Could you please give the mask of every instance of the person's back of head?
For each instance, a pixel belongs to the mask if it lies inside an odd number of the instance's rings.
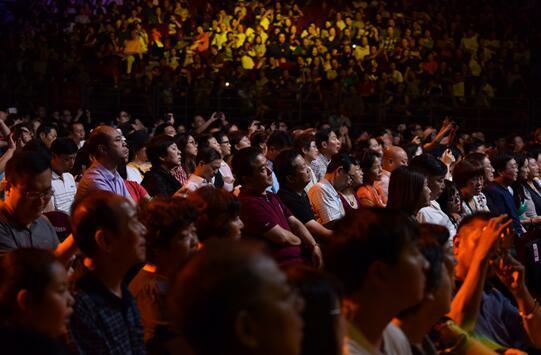
[[[285,149],[278,154],[274,160],[273,169],[279,182],[280,186],[288,186],[288,182],[287,177],[294,175],[296,166],[295,161],[301,154],[297,150],[291,149]]]
[[[295,299],[291,295],[284,275],[271,258],[263,254],[260,246],[245,242],[233,243],[223,240],[214,240],[207,243],[206,247],[187,262],[178,274],[170,294],[169,299],[174,321],[184,338],[197,355],[226,354],[270,354],[297,355],[300,350],[302,321],[299,316]]]
[[[306,133],[302,133],[295,138],[293,144],[294,149],[295,149],[303,155],[305,151],[309,151],[311,146],[312,142],[315,142],[315,136],[313,132],[304,132]]]
[[[13,185],[28,179],[32,179],[50,169],[50,161],[42,153],[31,151],[21,151],[14,154],[12,158],[7,162],[5,170],[5,176],[7,183]]]
[[[99,158],[107,154],[108,148],[110,144],[111,140],[110,131],[113,127],[102,125],[93,129],[88,138],[85,145],[87,146],[88,153],[95,158]]]
[[[201,242],[205,242],[210,239],[217,238],[231,239],[238,240],[240,237],[240,232],[243,226],[242,222],[239,218],[240,208],[239,200],[232,194],[222,189],[217,189],[211,186],[204,186],[188,195],[188,199],[193,209],[197,210],[198,216],[196,224],[198,236]]]
[[[317,131],[315,135],[315,140],[317,148],[320,150],[323,148],[323,143],[328,142],[331,136],[332,131],[331,128],[322,128]]]
[[[304,307],[302,313],[304,323],[302,348],[301,355],[337,355],[342,353],[343,341],[340,330],[341,316],[342,291],[338,281],[330,275],[321,271],[303,265],[290,268],[287,272],[288,282],[302,297],[304,301]]]
[[[292,147],[292,141],[290,135],[286,132],[280,130],[276,130],[270,135],[267,141],[268,155],[269,159],[273,159],[283,150]]]
[[[404,211],[409,215],[413,215],[422,207],[423,203],[426,204],[430,201],[420,201],[424,198],[423,193],[426,183],[426,179],[424,175],[406,166],[400,166],[391,173],[389,184],[387,207]]]
[[[359,210],[345,217],[337,223],[334,235],[326,249],[325,260],[327,270],[334,275],[343,283],[345,298],[355,302],[363,301],[357,298],[371,298],[373,302],[378,297],[384,297],[388,303],[389,310],[398,312],[416,304],[422,299],[425,285],[424,269],[427,265],[415,245],[415,241],[418,237],[418,230],[414,222],[399,210],[370,208]],[[405,256],[411,257],[412,264],[404,263]],[[362,308],[374,306],[367,304],[363,304]]]
[[[221,160],[221,156],[219,152],[215,149],[210,147],[199,149],[198,147],[198,152],[196,158],[196,164],[209,164],[214,161],[219,160]]]
[[[73,155],[77,153],[78,149],[77,145],[76,144],[71,138],[65,137],[60,137],[62,138],[58,138],[52,143],[51,148],[51,153],[58,156],[61,155]]]
[[[236,180],[241,184],[245,184],[245,178],[253,175],[253,166],[256,160],[261,153],[259,149],[255,147],[248,147],[240,150],[235,154],[232,160],[231,168]]]
[[[447,168],[443,162],[436,158],[432,154],[424,153],[420,155],[413,158],[409,163],[409,167],[421,173],[427,177],[445,176],[447,172]]]
[[[499,154],[492,157],[491,160],[492,165],[495,171],[495,175],[497,176],[501,176],[502,172],[506,169],[508,162],[515,158],[511,155],[507,154]]]

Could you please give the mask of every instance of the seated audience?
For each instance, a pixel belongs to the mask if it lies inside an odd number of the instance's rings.
[[[8,354],[46,354],[48,349],[41,349],[37,347],[30,352],[25,342],[36,342],[37,344],[44,343],[57,351],[56,354],[67,353],[60,344],[60,338],[66,335],[69,317],[72,313],[73,299],[68,289],[68,278],[66,270],[50,251],[30,248],[22,248],[8,253],[0,259],[0,314],[2,334],[2,352]],[[17,331],[28,332],[28,337],[14,348],[7,335],[17,333]],[[40,340],[40,336],[51,341],[48,343]]]
[[[528,352],[531,348],[541,349],[541,310],[537,302],[530,294],[525,285],[524,278],[524,267],[508,253],[512,242],[509,229],[515,221],[505,216],[494,218],[492,214],[484,212],[465,217],[461,223],[454,241],[454,252],[456,261],[455,276],[460,283],[453,299],[449,316],[464,329],[493,349],[504,352],[506,348],[514,348]],[[512,297],[515,305],[490,282],[489,278],[496,275]]]
[[[315,160],[319,153],[318,149],[316,145],[315,136],[312,132],[305,132],[296,137],[294,141],[294,149],[301,153],[307,165],[308,170],[309,168],[310,182],[305,186],[305,191],[308,192],[311,187],[318,182],[318,181],[311,166],[312,162]]]
[[[381,180],[377,181],[376,185],[379,191],[381,191],[386,199],[388,196],[388,189],[390,176],[393,170],[399,166],[408,165],[408,156],[404,149],[398,146],[392,146],[384,150],[382,160],[382,169]]]
[[[85,354],[144,354],[145,350],[142,325],[136,303],[125,282],[127,273],[135,266],[144,262],[146,251],[144,235],[146,231],[145,226],[138,220],[136,210],[129,201],[123,197],[108,191],[97,191],[76,202],[72,214],[73,234],[82,253],[92,260],[92,269],[76,282],[74,311],[70,320],[69,329],[72,341],[77,352]]]
[[[338,355],[343,354],[342,348],[345,334],[344,321],[341,310],[342,306],[342,294],[338,282],[333,277],[320,271],[304,266],[290,268],[287,273],[288,281],[292,288],[296,290],[304,301],[304,306],[302,312],[303,324],[304,322],[302,348],[300,355]]]
[[[301,246],[308,249],[314,265],[318,267],[322,264],[321,252],[320,248],[302,222],[292,215],[288,208],[284,205],[276,195],[266,190],[272,183],[272,176],[265,157],[257,148],[248,147],[240,150],[233,158],[232,166],[236,179],[242,185],[239,195],[241,220],[244,222],[243,237],[265,241],[272,251],[273,255],[281,266],[286,266],[302,262],[301,255]]]
[[[166,135],[162,135],[153,137],[148,144],[147,149],[147,155],[152,165],[151,169],[146,173],[141,185],[146,189],[151,196],[172,196],[181,186],[178,180],[173,176],[172,172],[176,167],[180,166],[181,158],[180,150],[178,149],[174,139]]]
[[[159,343],[161,345],[175,336],[165,302],[167,292],[170,287],[170,282],[174,277],[180,266],[197,248],[198,242],[195,225],[196,213],[189,202],[183,199],[163,196],[155,198],[145,206],[138,216],[146,228],[145,236],[147,251],[147,262],[130,283],[129,287],[137,304],[144,330],[144,336],[145,342]]]
[[[456,230],[463,216],[462,209],[462,200],[459,192],[454,182],[445,179],[445,186],[440,196],[437,201],[440,206],[442,210],[449,218],[453,224],[455,229]]]
[[[448,216],[442,209],[437,200],[440,196],[444,188],[444,179],[447,173],[447,168],[444,163],[431,155],[425,153],[415,158],[411,161],[409,166],[413,169],[422,173],[426,177],[428,186],[431,192],[429,206],[421,208],[417,214],[416,219],[421,223],[428,223],[441,225],[447,228],[452,239],[456,233],[456,228]]]
[[[275,171],[281,188],[278,192],[278,196],[296,218],[300,220],[315,238],[320,241],[327,241],[333,233],[316,221],[305,188],[310,181],[309,168],[306,162],[302,156],[298,151],[291,149],[286,149],[276,156],[274,163]]]
[[[377,184],[378,181],[381,181],[382,173],[381,156],[377,152],[367,149],[362,152],[359,158],[359,163],[360,167],[363,172],[363,184],[357,191],[357,195],[361,201],[361,205],[367,207],[385,207],[387,203],[387,198],[383,192]]]
[[[339,194],[339,191],[346,189],[351,180],[351,176],[355,167],[352,161],[346,153],[340,153],[333,156],[326,170],[324,177],[309,190],[308,195],[312,209],[318,223],[328,228],[332,228],[333,224],[345,215],[345,209]]]
[[[513,196],[517,210],[518,210],[520,220],[525,228],[531,227],[541,222],[541,216],[538,215],[535,203],[531,193],[531,187],[529,190],[527,182],[530,175],[531,177],[529,160],[527,156],[523,154],[520,154],[515,156],[518,168],[517,180],[512,184]],[[538,205],[539,209],[541,210],[541,205]],[[529,180],[533,182],[533,177]]]
[[[223,132],[219,132],[215,134],[215,138],[220,146],[220,152],[222,159],[222,163],[220,167],[219,171],[222,177],[224,183],[222,188],[228,192],[232,192],[234,187],[234,178],[230,166],[226,163],[231,155],[231,145],[229,137]]]
[[[86,143],[89,155],[93,158],[92,165],[84,172],[77,189],[75,200],[80,200],[90,193],[97,190],[109,191],[117,194],[125,198],[132,199],[123,179],[117,171],[118,166],[125,163],[128,157],[129,152],[124,138],[119,130],[109,126],[102,125],[94,129],[91,133]]]
[[[319,153],[311,163],[311,167],[313,171],[318,182],[325,176],[328,164],[330,163],[332,157],[340,151],[341,144],[337,137],[336,133],[329,128],[323,128],[316,132],[315,137],[315,142]]]
[[[219,171],[222,161],[220,153],[215,149],[211,147],[205,148],[198,148],[198,153],[197,153],[195,170],[189,176],[187,180],[182,187],[177,193],[184,194],[192,192],[203,186],[213,186],[215,176]]]
[[[341,281],[344,288],[343,308],[347,322],[347,353],[352,355],[363,354],[412,354],[406,337],[399,328],[393,325],[391,321],[397,314],[416,305],[422,300],[425,289],[427,263],[416,245],[418,231],[414,222],[406,215],[397,210],[371,208],[358,211],[347,216],[339,222],[326,254],[326,268]]]
[[[453,181],[458,189],[462,200],[462,211],[464,215],[470,215],[477,212],[489,212],[486,197],[482,191],[484,181],[485,171],[481,165],[477,161],[465,159],[458,162],[455,166],[453,172]]]
[[[347,186],[339,192],[339,195],[346,212],[347,213],[351,212],[358,209],[362,207],[362,204],[360,199],[356,193],[362,185],[363,181],[363,172],[358,162],[354,160],[352,160],[353,167],[349,182]]]
[[[419,210],[430,205],[430,194],[431,194],[426,177],[420,173],[406,166],[401,166],[394,170],[391,176],[389,187],[389,199],[387,205],[388,208],[400,210],[407,214],[412,220],[416,220],[416,217]]]
[[[52,143],[51,150],[52,157],[51,161],[52,177],[52,183],[53,195],[46,209],[48,211],[58,210],[70,214],[71,212],[71,207],[73,203],[77,189],[77,185],[73,176],[70,172],[74,165],[76,155],[78,150],[76,144],[69,138],[58,138]]]
[[[245,242],[235,243],[222,240],[214,240],[193,257],[180,271],[176,278],[169,298],[172,314],[180,332],[195,355],[233,354],[242,355],[299,355],[301,348],[303,324],[300,314],[302,303],[286,283],[286,277],[271,258],[262,253],[261,248]],[[261,166],[267,169],[266,162]]]
[[[238,240],[241,238],[241,234],[244,224],[240,217],[240,205],[239,201],[233,194],[222,189],[217,189],[211,186],[204,186],[190,194],[187,198],[190,204],[197,212],[196,228],[199,239],[202,243],[212,239],[225,239]]]
[[[128,136],[129,158],[129,162],[126,167],[127,173],[127,180],[131,181],[135,181],[140,184],[144,178],[144,174],[150,169],[151,165],[148,160],[146,149],[149,137],[147,133],[143,131],[135,131]]]
[[[51,171],[50,164],[46,157],[37,152],[29,151],[24,151],[15,154],[7,163],[5,175],[5,184],[6,198],[0,206],[0,254],[4,254],[10,250],[22,248],[38,248],[54,251],[61,262],[67,263],[77,250],[73,237],[68,237],[60,245],[56,232],[48,220],[42,215],[45,208],[53,194],[51,183]]]

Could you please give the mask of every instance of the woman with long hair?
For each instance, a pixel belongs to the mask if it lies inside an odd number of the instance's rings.
[[[414,220],[417,213],[420,209],[429,205],[430,199],[430,189],[429,189],[426,177],[422,174],[411,169],[411,168],[405,166],[401,166],[392,171],[390,179],[387,207],[403,211]]]

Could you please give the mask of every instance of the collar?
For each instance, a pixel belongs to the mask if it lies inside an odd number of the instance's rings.
[[[114,180],[115,179],[117,174],[118,174],[116,170],[113,172],[108,169],[103,165],[97,161],[92,165],[91,169],[92,169],[98,172],[103,175],[106,179],[110,180]]]
[[[101,305],[107,305],[120,308],[127,308],[132,305],[133,298],[127,286],[123,281],[122,286],[122,297],[119,297],[114,294],[102,284],[100,280],[94,276],[92,272],[90,272],[81,278],[77,283],[77,287],[81,290],[89,294],[95,302]]]

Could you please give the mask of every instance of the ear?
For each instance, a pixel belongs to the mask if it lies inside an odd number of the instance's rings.
[[[98,229],[95,233],[94,237],[96,243],[100,249],[102,249],[107,252],[110,252],[112,248],[112,240],[109,234],[102,230],[103,229]]]
[[[257,326],[252,318],[247,311],[242,310],[237,316],[234,322],[234,333],[239,342],[246,348],[255,349],[259,348],[259,341],[257,335]]]
[[[27,290],[23,289],[22,289],[20,290],[19,290],[16,296],[16,301],[19,308],[24,311],[28,310],[30,303],[30,296]]]
[[[461,241],[460,240],[460,235],[458,234],[457,233],[453,239],[453,253],[456,257],[458,249],[460,246]]]
[[[371,283],[381,290],[387,287],[389,279],[393,271],[389,265],[381,261],[376,261],[369,267],[367,275]]]

